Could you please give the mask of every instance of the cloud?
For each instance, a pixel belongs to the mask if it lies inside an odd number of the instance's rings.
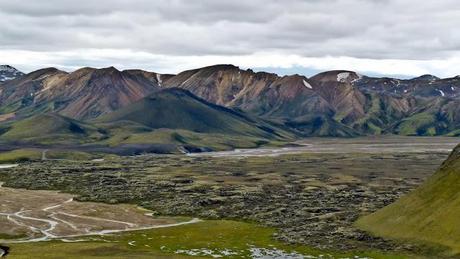
[[[24,60],[30,64],[16,62],[19,66],[31,68],[51,63],[61,67],[108,66],[112,62],[118,62],[125,67],[139,63],[162,70],[171,68],[158,66],[167,62],[176,71],[186,63],[192,63],[199,59],[201,63],[227,63],[234,60],[239,65],[258,67],[283,67],[286,59],[295,66],[334,68],[338,64],[352,66],[343,68],[350,69],[356,67],[383,73],[393,69],[385,65],[390,63],[399,68],[399,73],[410,74],[423,71],[447,75],[453,69],[438,71],[439,65],[429,65],[430,62],[456,64],[459,57],[460,43],[460,9],[454,0],[425,1],[407,0],[244,0],[221,1],[217,0],[172,0],[168,1],[150,0],[82,0],[78,1],[62,0],[35,1],[31,0],[0,1],[0,53],[27,53],[41,58]],[[254,58],[264,60],[271,65],[260,66]],[[121,53],[135,53],[145,55],[141,57],[125,56]],[[91,53],[92,57],[81,58],[81,53]],[[0,62],[7,63],[6,56],[0,56]],[[41,60],[48,63],[30,65]],[[160,62],[147,58],[161,58]],[[187,57],[193,62],[186,62]],[[324,63],[342,61],[338,63]]]
[[[274,54],[267,52],[260,52],[247,55],[197,55],[177,56],[152,54],[147,52],[138,52],[127,49],[76,49],[71,51],[43,52],[16,50],[0,50],[0,55],[2,62],[13,65],[24,71],[30,71],[45,67],[55,67],[67,71],[72,71],[84,66],[101,67],[114,66],[119,69],[142,68],[151,71],[163,73],[178,73],[185,70],[217,64],[235,64],[244,69],[268,70],[282,74],[302,73],[311,76],[315,72],[336,69],[348,69],[369,75],[389,75],[416,76],[431,73],[443,77],[449,77],[458,75],[457,69],[460,65],[460,52],[450,59],[420,60],[386,59],[364,59],[360,58],[327,56],[321,57],[305,57],[297,55]]]

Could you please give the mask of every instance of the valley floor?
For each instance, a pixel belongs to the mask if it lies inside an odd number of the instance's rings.
[[[66,251],[98,257],[122,258],[126,255],[154,256],[241,257],[258,258],[256,254],[271,253],[274,259],[277,253],[287,253],[297,259],[301,255],[317,256],[330,254],[332,259],[353,256],[379,258],[395,258],[397,252],[403,259],[405,254],[425,254],[431,252],[414,245],[400,244],[370,236],[354,227],[354,223],[358,217],[372,212],[394,201],[420,184],[436,170],[459,140],[455,138],[422,138],[386,137],[380,138],[337,139],[308,139],[296,144],[303,146],[276,149],[242,150],[225,153],[205,153],[190,156],[180,155],[149,155],[133,157],[112,157],[105,160],[89,161],[47,160],[39,162],[25,162],[16,167],[0,169],[0,179],[7,188],[22,188],[38,190],[57,190],[72,194],[75,200],[119,204],[136,204],[152,211],[152,215],[167,215],[197,217],[206,221],[193,224],[168,228],[137,231],[110,235],[97,240],[80,243],[65,243],[54,241],[38,243],[10,244],[12,258],[27,258],[27,253],[52,253],[45,248],[53,247],[56,255],[64,255]],[[4,230],[2,237],[18,238]],[[7,226],[11,226],[11,222],[2,222],[0,230]],[[17,200],[21,205],[28,202]]]

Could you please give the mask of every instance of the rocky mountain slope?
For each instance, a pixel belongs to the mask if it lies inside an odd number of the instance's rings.
[[[261,72],[257,73],[250,70],[242,70],[232,65],[219,65],[183,72],[167,81],[164,86],[184,88],[211,102],[252,113],[267,118],[283,122],[304,135],[337,136],[346,136],[389,133],[407,135],[441,135],[446,134],[457,135],[460,121],[456,111],[460,97],[460,77],[441,79],[430,75],[426,75],[412,79],[404,80],[389,78],[377,78],[360,75],[352,71],[328,71],[309,78],[298,75],[280,77],[276,75]]]
[[[14,113],[21,116],[45,112],[55,112],[76,119],[91,119],[103,114],[111,112],[143,98],[159,87],[161,78],[159,74],[137,70],[120,71],[112,67],[101,69],[85,68],[69,73],[52,68],[38,70],[14,80],[9,81],[0,86],[0,110],[4,113]]]
[[[15,68],[11,66],[7,65],[0,65],[0,82],[4,82],[7,81],[12,80],[23,75],[25,74],[20,71],[19,71]]]
[[[179,87],[185,89],[206,100],[213,103],[240,110],[268,119],[283,123],[297,129],[299,133],[307,135],[331,135],[344,136],[353,135],[352,131],[330,119],[333,115],[332,107],[327,102],[318,92],[313,89],[313,83],[308,78],[298,75],[280,77],[275,74],[260,72],[256,73],[250,70],[241,70],[237,67],[230,65],[218,65],[181,73],[165,82],[165,87]]]
[[[420,242],[435,245],[441,248],[448,248],[452,253],[456,254],[460,253],[460,229],[458,226],[457,221],[460,216],[460,196],[458,190],[460,183],[460,147],[459,145],[436,173],[421,186],[411,193],[398,201],[370,215],[363,217],[357,222],[357,226],[375,235],[387,238],[413,242]]]

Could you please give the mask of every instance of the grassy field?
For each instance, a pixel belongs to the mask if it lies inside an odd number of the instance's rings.
[[[378,258],[407,258],[407,255],[388,254],[376,252],[335,253],[328,251],[322,251],[302,246],[287,245],[276,241],[271,237],[274,231],[270,228],[258,226],[250,223],[222,220],[210,220],[190,225],[141,231],[128,232],[120,234],[101,237],[94,237],[95,241],[68,243],[56,241],[37,243],[10,244],[10,258],[64,258],[68,259],[75,258],[203,258],[211,258],[218,255],[228,258],[250,258],[251,249],[263,248],[282,251],[286,254],[293,253],[318,257],[322,255],[326,258],[349,258],[355,256],[359,258],[367,257]]]
[[[111,137],[101,142],[103,144],[114,146],[122,144],[136,144],[140,143],[147,144],[171,144],[179,146],[187,146],[204,147],[210,150],[227,150],[235,148],[255,148],[264,145],[270,145],[285,144],[285,142],[248,136],[239,136],[227,134],[209,133],[199,133],[185,130],[160,129],[152,131],[141,131],[133,132],[120,126],[119,128],[113,130]]]
[[[52,149],[50,150],[43,148],[21,148],[13,150],[10,151],[0,152],[0,163],[13,163],[29,161],[41,161],[42,159],[49,160],[79,160],[84,161],[93,159],[97,159],[110,156],[102,153],[92,153],[73,150]],[[43,157],[43,152],[45,154]]]
[[[11,162],[28,160],[33,161],[41,160],[41,156],[36,154],[48,149],[48,159],[61,159],[80,160],[92,157],[100,157],[104,154],[131,155],[145,153],[181,154],[185,152],[230,150],[236,148],[256,148],[262,146],[276,146],[285,145],[291,140],[290,136],[283,137],[263,131],[259,129],[254,132],[249,129],[241,129],[241,133],[211,132],[196,132],[185,129],[151,128],[144,125],[124,121],[113,123],[101,123],[96,126],[91,126],[58,116],[42,115],[8,125],[0,126],[0,146],[8,146],[8,152],[0,151],[0,162]],[[282,130],[280,134],[288,134]],[[47,123],[40,124],[39,121],[43,121]]]
[[[17,149],[12,151],[2,152],[0,154],[0,163],[9,163],[25,161],[35,161],[41,159],[41,154],[42,154],[41,150],[37,149]]]

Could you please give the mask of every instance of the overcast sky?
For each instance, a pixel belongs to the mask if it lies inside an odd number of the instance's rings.
[[[460,74],[460,4],[453,0],[229,0],[44,0],[0,0],[0,63],[11,64],[26,72],[43,67],[53,66],[69,71],[85,66],[101,67],[114,66],[120,69],[138,68],[165,73],[176,73],[183,70],[220,63],[232,63],[243,68],[263,69],[284,74],[299,73],[310,75],[318,71],[333,69],[350,69],[366,74],[379,74],[412,76],[429,73],[444,77]]]

